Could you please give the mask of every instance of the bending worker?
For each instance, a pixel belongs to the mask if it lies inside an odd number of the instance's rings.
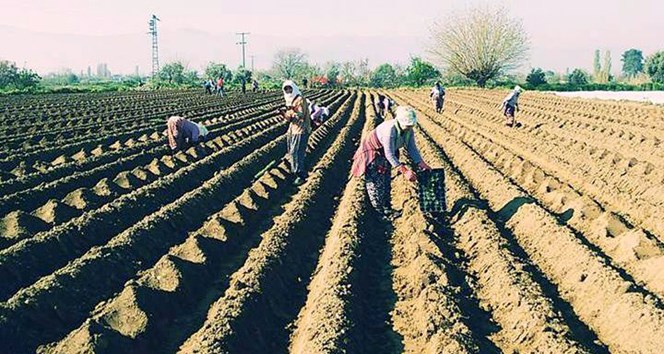
[[[303,183],[307,175],[305,165],[305,157],[308,139],[312,129],[311,124],[311,119],[307,101],[301,94],[299,89],[292,80],[286,80],[282,86],[286,106],[280,109],[280,115],[290,123],[287,132],[287,146],[288,150],[287,155],[290,163],[291,171],[296,177],[294,184],[299,185]]]
[[[309,110],[313,124],[317,127],[323,124],[328,118],[330,113],[328,108],[320,105],[315,102],[311,102],[309,106]]]
[[[391,171],[394,167],[410,182],[416,181],[416,174],[407,166],[399,161],[399,148],[405,148],[408,155],[419,168],[425,170],[431,169],[423,160],[418,150],[412,128],[417,124],[416,112],[410,107],[400,106],[395,109],[395,119],[387,120],[379,125],[364,138],[353,158],[352,175],[358,177],[365,175],[365,187],[372,206],[386,222],[400,216],[401,212],[394,211],[391,206]]]
[[[389,111],[389,113],[393,113],[393,108],[395,105],[393,101],[385,96],[379,93],[378,98],[378,99],[375,104],[376,110],[381,119],[385,120],[386,119],[386,115]]]
[[[208,131],[203,125],[195,123],[179,116],[171,116],[167,121],[167,129],[166,133],[168,138],[169,145],[172,151],[183,150],[196,144],[207,135]]]
[[[515,118],[515,112],[519,112],[519,107],[518,102],[519,96],[522,91],[521,87],[517,85],[514,89],[503,101],[501,106],[501,110],[506,118],[505,124],[510,127],[514,127],[516,123]]]

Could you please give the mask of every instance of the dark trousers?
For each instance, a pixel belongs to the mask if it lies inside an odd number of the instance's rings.
[[[378,155],[367,167],[365,173],[365,187],[371,204],[376,211],[381,214],[391,209],[391,168],[387,159],[383,155]]]
[[[510,105],[505,105],[504,115],[506,119],[505,123],[508,125],[513,126],[515,122],[515,107]]]

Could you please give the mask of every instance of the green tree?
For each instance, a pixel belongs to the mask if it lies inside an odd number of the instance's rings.
[[[412,57],[410,65],[407,69],[407,79],[408,83],[418,87],[422,86],[426,83],[433,80],[440,78],[440,72],[431,64],[425,61],[418,57]]]
[[[540,68],[533,68],[526,78],[526,82],[530,85],[534,87],[536,87],[542,85],[547,84],[546,75],[544,71]]]
[[[600,50],[596,49],[594,54],[593,69],[593,76],[596,80],[600,80],[600,77],[602,70],[600,59]]]
[[[80,82],[80,78],[76,75],[75,74],[70,72],[65,75],[65,82],[70,85],[74,85],[79,83]]]
[[[19,69],[14,62],[6,61],[0,61],[0,89],[9,88],[24,89],[37,86],[41,80],[40,76],[29,69],[23,68]]]
[[[545,73],[545,81],[548,83],[559,83],[561,80],[561,75],[551,70],[547,70]]]
[[[165,65],[161,68],[158,74],[158,79],[166,82],[172,85],[178,86],[187,85],[196,85],[199,79],[196,71],[186,69],[185,65],[181,61],[176,61]]]
[[[0,61],[0,89],[10,87],[8,86],[13,85],[16,80],[18,73],[18,69],[14,63],[9,61]]]
[[[624,76],[631,78],[635,77],[638,74],[643,72],[643,66],[644,59],[643,54],[641,50],[633,49],[629,49],[623,53],[621,61],[623,62],[622,72]]]
[[[177,84],[184,82],[184,65],[180,62],[172,62],[174,63],[169,63],[163,66],[160,70],[158,76],[160,80],[167,81],[168,83]]]
[[[394,87],[397,82],[397,76],[394,68],[392,65],[385,63],[376,68],[371,75],[370,82],[371,87],[384,88]]]
[[[219,78],[219,77],[223,77],[225,81],[231,81],[233,77],[231,70],[229,70],[225,64],[221,63],[209,62],[205,69],[205,78],[210,80],[210,78],[215,80]]]
[[[645,64],[646,69],[646,73],[650,76],[653,82],[660,83],[664,83],[664,51],[660,51],[648,57]]]
[[[573,85],[585,85],[589,83],[588,75],[587,73],[580,69],[574,69],[568,77],[568,82]]]
[[[28,69],[23,68],[18,71],[17,76],[13,84],[19,89],[23,89],[28,88],[35,87],[40,83],[41,77],[36,73]]]
[[[242,84],[242,79],[244,78],[246,84],[248,85],[251,83],[253,76],[253,72],[249,70],[243,70],[242,66],[240,65],[237,70],[236,70],[234,75],[232,75],[232,83],[238,86]]]

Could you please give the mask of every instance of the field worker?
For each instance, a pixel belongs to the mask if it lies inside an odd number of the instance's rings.
[[[205,142],[209,133],[208,129],[201,123],[195,123],[197,126],[199,130],[199,141]]]
[[[322,111],[321,116],[321,124],[325,122],[330,116],[330,111],[328,107],[322,106],[321,107]]]
[[[515,119],[515,112],[519,111],[518,100],[519,96],[522,91],[521,87],[517,85],[511,93],[506,96],[502,103],[501,110],[506,118],[505,124],[510,127],[512,127],[516,124]]]
[[[212,94],[212,87],[211,80],[206,80],[203,85],[205,90],[206,94]]]
[[[282,86],[286,106],[279,111],[282,116],[290,123],[287,132],[287,154],[291,168],[291,172],[297,177],[294,181],[294,185],[301,185],[306,177],[305,162],[305,157],[308,139],[311,132],[311,119],[307,100],[302,96],[300,91],[293,81],[287,79]]]
[[[316,126],[320,126],[329,116],[329,110],[327,107],[321,106],[316,102],[312,102],[309,106],[309,112],[311,113],[311,117],[312,123]]]
[[[430,96],[434,105],[435,109],[437,113],[441,113],[443,108],[445,92],[444,88],[441,85],[439,81],[437,81],[434,86],[430,94]]]
[[[224,80],[222,76],[220,76],[217,81],[216,89],[217,93],[220,97],[223,97],[224,95]]]
[[[259,88],[259,84],[257,80],[254,79],[252,83],[252,90],[253,92],[257,92]]]
[[[385,119],[388,112],[393,114],[394,115],[393,109],[395,105],[395,102],[383,95],[379,94],[377,102],[375,104],[377,113],[379,114],[382,119]]]
[[[179,116],[171,116],[167,121],[167,132],[168,142],[172,152],[185,149],[198,143],[201,136],[201,130],[197,124]]]
[[[384,220],[388,221],[400,216],[400,212],[394,211],[391,207],[391,171],[394,167],[402,174],[407,181],[413,182],[417,179],[415,172],[399,161],[399,149],[404,148],[409,156],[420,169],[427,170],[431,169],[423,160],[417,147],[412,129],[417,123],[416,112],[409,106],[400,106],[395,109],[396,118],[382,122],[372,131],[363,140],[353,158],[352,175],[358,177],[365,175],[365,188],[372,206],[381,216]]]

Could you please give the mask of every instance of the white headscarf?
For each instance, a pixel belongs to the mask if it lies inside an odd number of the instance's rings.
[[[292,93],[288,94],[284,92],[284,97],[286,104],[287,105],[291,107],[293,102],[298,95],[302,95],[299,89],[295,83],[291,80],[285,80],[282,86],[282,91],[287,86],[293,87],[292,88]]]
[[[400,106],[396,108],[395,114],[397,121],[402,128],[414,126],[417,124],[417,118],[416,113],[414,109],[408,106]]]

